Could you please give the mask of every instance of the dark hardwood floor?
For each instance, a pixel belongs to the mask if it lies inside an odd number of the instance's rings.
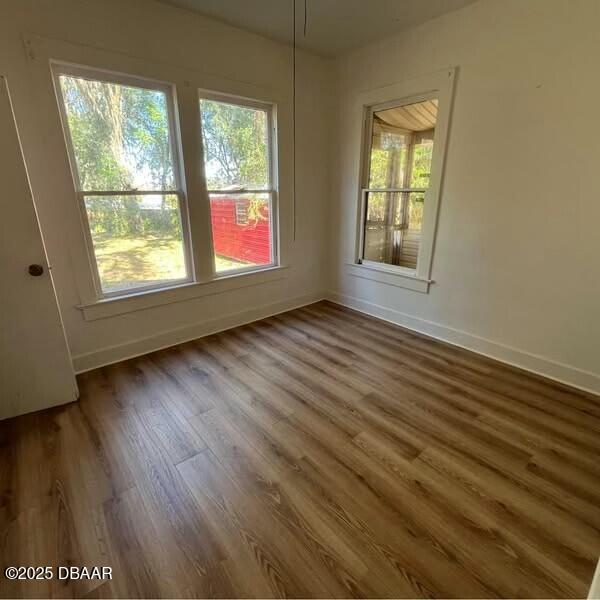
[[[3,565],[92,565],[114,567],[112,581],[11,581],[1,578],[1,596],[180,597],[585,597],[600,551],[600,399],[334,305],[324,302],[79,376],[81,401],[0,423],[1,547]]]

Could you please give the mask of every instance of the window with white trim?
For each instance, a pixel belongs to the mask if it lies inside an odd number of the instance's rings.
[[[351,261],[347,265],[347,271],[352,275],[424,293],[430,292],[436,229],[441,198],[444,166],[453,99],[456,69],[449,68],[382,87],[361,92],[355,98],[357,124],[362,130],[361,161],[358,175],[359,203],[356,224],[356,243]]]
[[[416,271],[422,236],[424,209],[431,176],[433,150],[438,109],[438,97],[432,97],[420,101],[403,104],[392,103],[371,107],[369,114],[368,163],[365,170],[366,185],[363,189],[364,208],[361,258],[363,262],[382,263]]]
[[[98,295],[104,297],[175,285],[192,280],[187,214],[179,164],[179,133],[176,126],[172,86],[143,79],[111,75],[99,71],[56,64],[54,71],[71,165]]]
[[[192,201],[207,204],[207,211],[188,211],[183,162],[201,158],[195,154],[185,157],[181,143],[175,85],[145,78],[53,62],[52,69],[65,138],[86,241],[91,274],[98,299],[117,297],[208,280],[224,275],[252,272],[277,265],[275,167],[273,148],[275,138],[274,105],[234,97],[203,93],[199,104],[202,132],[200,149],[204,157],[206,185],[194,186],[198,191]],[[207,231],[212,231],[210,247],[205,236]],[[210,215],[210,223],[204,223],[203,215]],[[213,262],[212,275],[205,266]]]
[[[214,267],[217,274],[254,270],[277,264],[274,222],[275,196],[272,142],[273,138],[273,113],[271,105],[219,95],[204,93],[200,99],[200,108],[204,156],[204,169],[210,201]]]

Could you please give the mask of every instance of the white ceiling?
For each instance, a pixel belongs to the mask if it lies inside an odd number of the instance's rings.
[[[374,41],[419,24],[467,5],[476,0],[307,0],[307,35],[303,37],[304,19],[304,0],[296,0],[297,30],[297,43],[299,47],[324,56],[336,56]],[[292,43],[293,0],[160,0],[165,3],[191,10],[282,42]]]

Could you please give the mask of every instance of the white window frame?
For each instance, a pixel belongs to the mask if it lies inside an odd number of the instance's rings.
[[[356,241],[353,259],[347,264],[350,274],[360,277],[427,293],[430,285],[433,254],[450,118],[452,105],[455,76],[455,69],[447,69],[422,77],[362,93],[357,99],[361,125],[359,173],[359,193],[356,226]],[[427,190],[413,188],[368,188],[369,178],[373,115],[375,111],[419,102],[434,98],[438,98],[438,113],[435,131],[430,180]],[[425,192],[423,223],[416,269],[365,260],[363,258],[367,193],[376,191],[413,192]]]
[[[95,291],[98,300],[131,295],[183,285],[195,281],[192,254],[192,243],[190,231],[187,197],[185,189],[180,132],[177,116],[175,89],[173,84],[137,76],[121,74],[101,69],[70,64],[51,60],[51,68],[73,181],[75,188]],[[170,190],[82,190],[66,109],[65,101],[59,79],[61,75],[76,77],[102,82],[159,91],[165,94],[168,114],[169,134],[175,188]],[[182,229],[182,237],[186,277],[157,284],[135,286],[129,289],[122,289],[109,292],[103,291],[85,204],[85,196],[143,196],[146,195],[173,195],[177,197]]]
[[[276,105],[254,99],[202,89],[198,89],[198,111],[200,116],[200,101],[205,99],[241,107],[250,108],[265,111],[267,118],[267,153],[269,185],[264,189],[258,189],[242,188],[233,190],[221,189],[209,189],[205,176],[203,177],[206,187],[207,198],[210,206],[210,194],[219,195],[265,194],[270,196],[270,234],[271,238],[270,263],[262,265],[251,265],[237,269],[229,269],[217,274],[215,266],[215,256],[211,225],[211,244],[213,267],[213,277],[218,278],[270,269],[280,265],[279,256],[278,182]],[[204,175],[204,148],[202,149],[203,159],[202,169]],[[201,143],[203,146],[203,140],[201,136]]]
[[[287,279],[291,272],[289,261],[292,255],[293,193],[290,171],[292,162],[291,144],[292,105],[284,86],[265,86],[215,75],[201,70],[80,44],[28,34],[24,34],[25,51],[35,90],[35,106],[45,118],[39,120],[39,136],[44,146],[37,149],[44,158],[42,165],[45,183],[38,191],[46,208],[45,218],[54,223],[55,231],[60,229],[70,262],[59,267],[64,270],[70,268],[77,294],[64,300],[79,309],[84,321],[95,321],[175,303],[190,302],[255,286],[269,285]],[[98,297],[93,274],[93,264],[85,237],[85,229],[70,166],[52,69],[54,63],[75,66],[116,76],[172,85],[174,97],[174,116],[179,126],[181,153],[175,158],[179,160],[190,234],[193,278],[190,282],[176,283],[155,289],[135,288],[111,297]],[[252,99],[272,107],[274,134],[272,138],[273,168],[272,186],[277,190],[272,223],[274,230],[273,247],[278,258],[277,265],[238,273],[226,271],[216,276],[214,268],[210,211],[203,170],[201,129],[198,90],[217,90],[220,95],[241,99]],[[285,165],[284,173],[278,174],[278,165]]]

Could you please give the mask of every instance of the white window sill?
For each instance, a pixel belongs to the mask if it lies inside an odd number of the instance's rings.
[[[346,270],[350,275],[394,286],[403,288],[422,293],[429,293],[429,288],[433,281],[419,277],[411,273],[402,271],[394,267],[380,265],[347,263]]]
[[[288,267],[282,266],[276,266],[250,272],[235,273],[228,275],[222,275],[208,282],[195,282],[123,296],[112,297],[99,300],[95,302],[77,306],[82,312],[85,320],[90,321],[112,317],[118,315],[168,304],[190,300],[204,296],[220,294],[237,289],[261,284],[283,279],[287,276]]]

